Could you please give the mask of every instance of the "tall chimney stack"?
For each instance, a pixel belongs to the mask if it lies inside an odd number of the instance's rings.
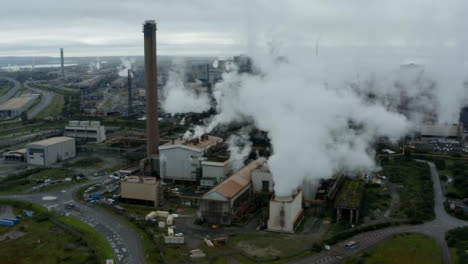
[[[133,114],[133,101],[132,84],[132,70],[130,69],[128,69],[128,115],[130,118]]]
[[[147,20],[143,26],[144,38],[145,68],[146,90],[146,125],[147,147],[147,155],[149,159],[154,155],[159,155],[159,151],[158,148],[160,140],[159,136],[158,119],[158,101],[157,78],[156,48],[156,24],[154,20]]]
[[[60,48],[61,60],[61,65],[62,77],[65,77],[64,68],[64,61],[63,48]]]

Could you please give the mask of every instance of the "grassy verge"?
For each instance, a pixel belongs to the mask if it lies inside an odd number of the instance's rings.
[[[387,209],[391,202],[391,196],[387,188],[380,185],[372,184],[367,184],[365,189],[361,217],[370,216],[371,220],[375,219],[375,210],[381,211],[378,213],[383,213]]]
[[[0,248],[1,262],[5,264],[22,263],[97,263],[104,263],[107,258],[115,258],[114,254],[110,246],[97,231],[86,225],[72,218],[57,215],[49,212],[44,207],[37,205],[25,202],[13,200],[0,200],[0,205],[10,205],[14,207],[15,214],[22,215],[24,210],[30,210],[34,211],[34,217],[22,217],[17,225],[10,227],[0,226],[0,235],[12,231],[17,231],[24,232],[26,236],[13,240],[3,241]]]
[[[414,223],[419,223],[431,220],[435,217],[433,209],[434,189],[433,191],[432,182],[428,165],[424,163],[404,158],[395,158],[382,160],[383,174],[387,176],[389,180],[402,185],[399,191],[400,198],[402,202],[396,214],[397,217],[402,218],[407,218]]]
[[[346,264],[362,263],[363,264],[376,264],[380,263],[391,264],[411,264],[415,263],[436,264],[443,264],[441,249],[440,249],[436,240],[419,234],[401,234],[403,235],[398,235],[378,245],[373,249],[364,253],[361,257],[349,259],[344,262]]]
[[[62,223],[77,230],[87,240],[91,247],[101,249],[96,253],[100,260],[111,259],[116,259],[114,252],[111,246],[105,238],[104,236],[103,236],[90,226],[76,219],[69,217],[61,216],[56,219]]]
[[[468,263],[468,227],[464,227],[462,228],[457,228],[449,231],[446,236],[447,243],[448,245],[451,249],[452,256],[456,257],[452,259],[456,260],[459,263]],[[458,263],[457,262],[454,261],[454,263]]]
[[[60,115],[64,106],[64,98],[62,94],[55,94],[51,103],[42,111],[34,118],[39,119],[41,119],[50,116],[56,117]]]

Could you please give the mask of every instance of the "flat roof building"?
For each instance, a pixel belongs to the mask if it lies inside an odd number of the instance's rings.
[[[67,136],[72,137],[86,141],[97,143],[103,143],[106,139],[105,131],[105,127],[101,125],[99,121],[92,121],[94,122],[86,121],[69,121],[69,125],[65,127],[64,135]]]
[[[39,96],[39,95],[35,94],[37,95],[20,96],[22,97],[15,97],[11,99],[0,105],[0,117],[4,117],[13,118],[18,116],[29,108]]]
[[[206,151],[213,146],[223,141],[221,138],[212,136],[205,135],[198,139],[185,140],[183,139],[178,139],[159,147],[160,157],[160,175],[163,180],[182,181],[198,181],[201,177],[201,163],[204,159],[203,157]]]
[[[55,137],[47,139],[28,144],[27,147],[27,160],[28,164],[37,165],[47,166],[76,156],[76,152],[75,139],[68,137]]]
[[[420,129],[420,133],[421,137],[436,137],[451,138],[455,138],[459,139],[462,137],[463,133],[463,123],[458,123],[460,124],[425,124],[421,125]]]

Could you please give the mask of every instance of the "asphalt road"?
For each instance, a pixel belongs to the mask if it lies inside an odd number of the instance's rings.
[[[32,87],[28,84],[30,83],[25,81],[24,86],[29,89],[35,93],[41,94],[42,96],[40,103],[35,106],[30,110],[28,111],[27,115],[28,119],[32,119],[33,118],[48,106],[52,101],[55,94],[55,93],[41,89]]]
[[[0,104],[4,103],[5,102],[15,95],[21,88],[21,84],[17,81],[14,79],[6,77],[2,77],[0,78],[8,80],[14,83],[14,87],[11,89],[4,95],[0,98]]]
[[[331,250],[324,250],[319,253],[303,259],[291,262],[295,264],[329,264],[340,263],[346,258],[356,256],[364,251],[373,247],[379,243],[398,234],[405,233],[420,233],[436,239],[441,247],[443,256],[443,263],[452,264],[448,247],[445,240],[445,233],[449,230],[453,229],[457,227],[468,226],[468,222],[450,216],[445,210],[443,204],[445,198],[442,193],[438,171],[433,163],[425,161],[429,166],[434,189],[434,210],[436,217],[433,221],[418,225],[407,225],[387,228],[359,234],[337,244],[333,246]],[[355,249],[349,249],[345,247],[345,242],[351,240],[356,241],[359,246]]]
[[[144,263],[144,253],[142,243],[139,234],[120,219],[104,211],[89,205],[81,203],[75,199],[73,193],[83,186],[104,181],[107,177],[101,177],[96,179],[88,181],[82,184],[76,185],[64,190],[42,193],[22,195],[1,195],[0,198],[14,199],[27,201],[32,203],[39,204],[52,210],[58,210],[66,213],[70,216],[88,224],[96,230],[106,238],[112,247],[117,257],[117,263],[129,264]],[[67,210],[65,206],[68,202],[75,205],[76,209]],[[46,197],[56,197],[52,201]]]

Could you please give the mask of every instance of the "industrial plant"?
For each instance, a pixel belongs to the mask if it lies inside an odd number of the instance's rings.
[[[87,37],[55,43],[50,56],[0,56],[0,241],[4,263],[22,263],[34,258],[47,263],[340,263],[383,262],[380,253],[397,246],[410,250],[411,259],[423,245],[432,245],[430,257],[443,263],[466,262],[466,240],[458,232],[467,227],[468,211],[468,112],[464,66],[453,64],[458,55],[443,56],[444,52],[453,52],[462,43],[445,39],[443,50],[423,59],[405,54],[403,46],[421,46],[410,41],[382,40],[375,52],[364,39],[333,39],[334,23],[324,31],[296,33],[303,23],[295,20],[296,12],[312,12],[298,7],[286,20],[281,9],[259,5],[267,15],[264,22],[252,11],[232,10],[238,17],[247,16],[244,29],[229,30],[230,17],[213,24],[211,29],[193,27],[179,32],[167,14],[160,21],[135,19],[127,4],[121,27],[99,35],[92,29]],[[199,8],[216,10],[217,6],[198,3],[178,13],[178,18],[195,14]],[[364,31],[378,32],[372,21],[366,21]],[[26,54],[47,48],[28,46]],[[98,50],[82,54],[83,45]],[[350,45],[351,55],[336,43]],[[121,31],[133,34],[131,40],[119,35]],[[211,55],[190,55],[196,49]],[[90,21],[103,31],[106,25]],[[112,56],[116,50],[123,51],[124,56]],[[215,12],[213,16],[218,18],[227,14]],[[51,255],[39,253],[44,247]],[[59,234],[54,240],[47,233]],[[23,252],[22,244],[32,252]],[[179,49],[177,56],[170,53]]]

